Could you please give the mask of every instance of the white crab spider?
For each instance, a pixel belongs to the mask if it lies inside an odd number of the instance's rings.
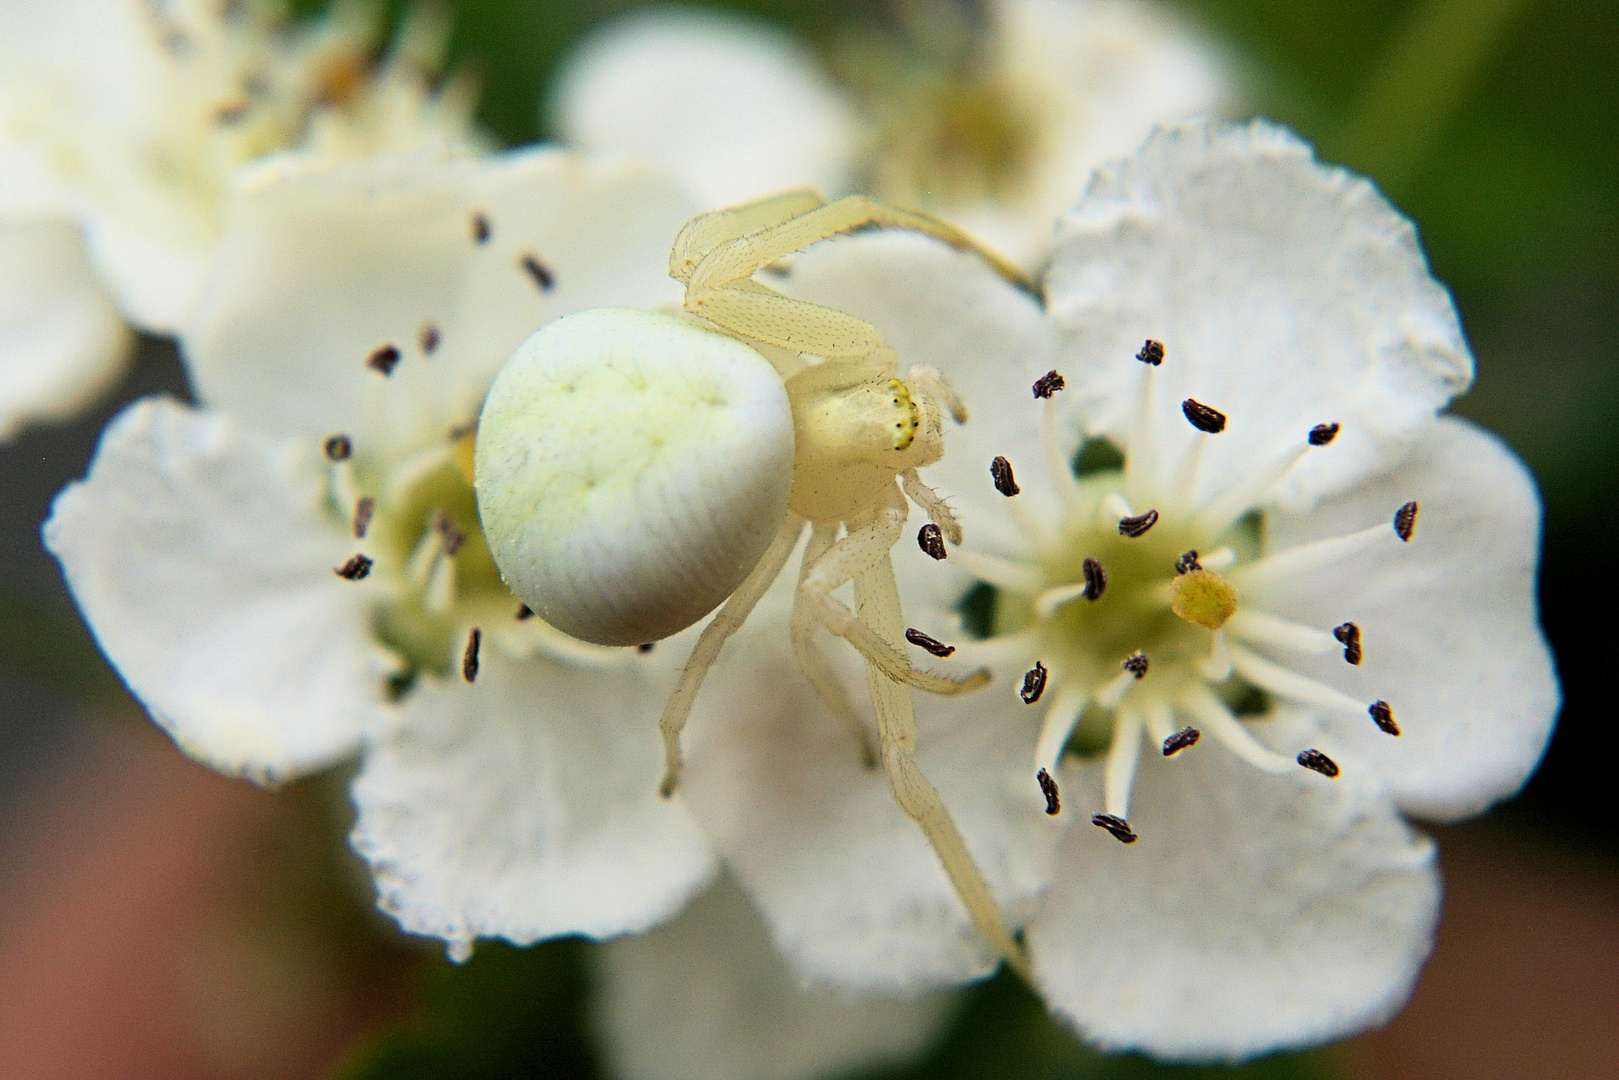
[[[899,806],[923,828],[982,936],[1021,971],[1025,963],[940,796],[913,761],[916,727],[908,687],[955,694],[985,685],[987,671],[956,679],[913,668],[903,647],[904,624],[889,552],[902,535],[911,497],[952,544],[962,539],[955,516],[916,472],[943,455],[941,405],[962,423],[966,409],[934,369],[914,367],[900,379],[896,358],[875,327],[845,313],[782,295],[753,280],[753,273],[822,240],[867,227],[903,228],[981,254],[1012,281],[1020,273],[943,222],[856,196],[828,204],[813,191],[801,190],[698,216],[681,229],[670,252],[670,274],[686,286],[683,315],[603,308],[562,318],[530,337],[497,376],[480,418],[475,464],[477,499],[491,550],[508,586],[543,618],[570,634],[601,644],[639,644],[676,633],[726,601],[699,639],[659,722],[667,759],[661,792],[672,796],[681,775],[680,735],[707,670],[786,564],[808,522],[809,531],[791,622],[791,645],[809,680],[852,732],[868,765],[881,762]],[[812,639],[817,624],[852,644],[864,657],[877,717],[878,747]],[[831,595],[852,580],[859,615]]]

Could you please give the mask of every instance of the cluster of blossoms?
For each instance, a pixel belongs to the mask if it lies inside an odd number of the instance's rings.
[[[1235,1058],[1360,1031],[1398,1008],[1431,944],[1439,890],[1431,845],[1404,818],[1463,819],[1516,790],[1540,756],[1558,701],[1533,602],[1539,502],[1524,468],[1492,437],[1437,412],[1472,380],[1471,361],[1448,295],[1430,276],[1411,227],[1366,182],[1316,162],[1307,147],[1276,127],[1196,121],[1158,129],[1134,155],[1098,169],[1078,205],[1060,216],[1041,280],[1025,283],[980,254],[911,232],[876,230],[817,244],[771,278],[771,289],[868,320],[904,364],[937,368],[971,413],[926,474],[959,514],[965,542],[948,546],[918,510],[894,559],[914,643],[993,670],[987,691],[924,701],[915,761],[944,799],[1003,918],[1022,932],[1032,984],[1088,1040],[1180,1059]],[[477,420],[494,375],[535,328],[586,308],[675,306],[669,242],[698,209],[692,177],[545,148],[479,155],[467,138],[399,154],[286,153],[233,176],[205,282],[177,328],[198,404],[138,401],[109,425],[87,477],[61,494],[44,534],[99,642],[136,694],[185,751],[223,771],[275,783],[357,756],[354,846],[370,865],[384,910],[464,958],[477,937],[626,936],[605,953],[612,1049],[628,1075],[668,1075],[670,1048],[699,1042],[707,1076],[742,1074],[763,1038],[809,1075],[916,1049],[939,1027],[950,999],[921,995],[988,974],[998,964],[935,855],[796,663],[789,633],[796,581],[776,583],[722,655],[694,710],[680,793],[661,799],[657,724],[699,630],[635,649],[586,645],[539,620],[502,582],[472,487]],[[707,995],[712,1031],[658,1027],[676,990]],[[867,1012],[838,998],[850,992],[908,996]],[[855,686],[855,655],[837,650],[828,677]]]

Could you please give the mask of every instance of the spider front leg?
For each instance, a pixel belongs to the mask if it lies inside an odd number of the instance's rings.
[[[843,683],[837,678],[813,638],[817,623],[813,609],[795,595],[790,627],[790,640],[799,666],[823,702],[842,722],[854,740],[863,764],[868,768],[875,768],[878,762],[877,751],[865,723],[854,707]],[[800,591],[809,571],[837,541],[838,523],[815,523],[804,553],[799,582]]]

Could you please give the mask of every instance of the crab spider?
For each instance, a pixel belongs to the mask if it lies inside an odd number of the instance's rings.
[[[867,227],[911,229],[980,255],[1013,281],[1020,273],[943,222],[856,196],[828,203],[813,191],[799,190],[692,218],[671,246],[670,274],[686,286],[682,315],[604,308],[563,317],[530,337],[497,376],[480,419],[475,468],[479,506],[492,552],[509,587],[542,617],[567,633],[602,645],[638,644],[675,634],[725,602],[700,636],[659,721],[667,762],[660,792],[671,797],[681,776],[680,736],[705,675],[783,568],[808,527],[789,632],[795,656],[817,692],[850,731],[867,766],[882,765],[897,803],[923,829],[982,936],[1021,971],[1025,965],[978,868],[937,792],[915,764],[916,723],[908,688],[955,695],[986,684],[987,671],[954,678],[914,668],[903,646],[904,623],[891,560],[914,500],[949,541],[960,543],[961,528],[945,503],[917,474],[943,454],[943,413],[965,422],[965,406],[933,368],[913,367],[903,375],[877,328],[846,313],[783,295],[752,279],[756,272],[820,241]],[[817,625],[848,642],[864,657],[877,720],[877,746],[813,639]],[[832,594],[853,581],[855,612]]]

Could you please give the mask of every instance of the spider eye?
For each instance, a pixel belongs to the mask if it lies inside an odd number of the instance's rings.
[[[481,413],[474,462],[476,499],[491,552],[508,587],[543,619],[572,636],[604,645],[637,645],[667,637],[693,624],[727,597],[757,562],[782,524],[792,483],[794,445],[792,416],[783,382],[772,366],[752,347],[676,316],[633,309],[594,309],[559,318],[528,338],[497,375]]]

